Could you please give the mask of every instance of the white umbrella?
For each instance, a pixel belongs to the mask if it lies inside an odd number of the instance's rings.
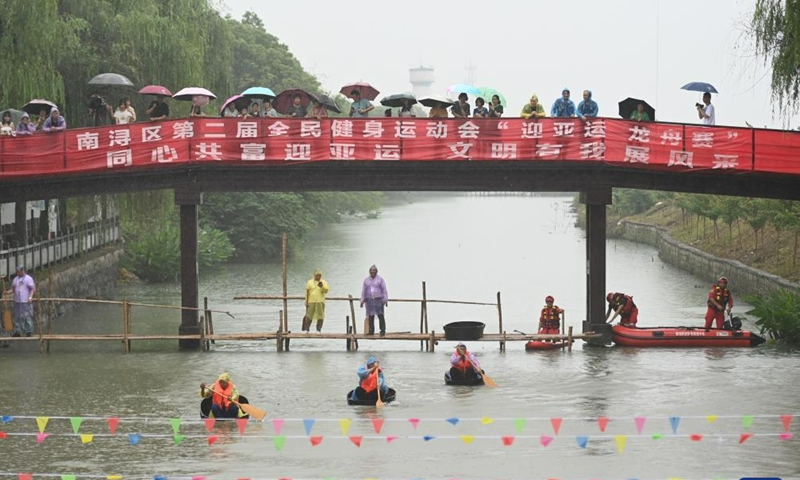
[[[214,99],[218,98],[212,92],[204,88],[198,87],[189,87],[182,89],[172,96],[174,99],[181,100],[193,100],[193,98],[199,96],[208,97]]]

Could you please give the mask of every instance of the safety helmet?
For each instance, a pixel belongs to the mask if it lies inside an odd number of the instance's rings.
[[[725,277],[723,276],[719,278],[718,283],[723,283],[723,281],[726,285],[728,283],[728,279]]]
[[[545,298],[545,302],[548,303],[553,303],[554,301],[554,297],[550,295],[549,295]]]
[[[607,297],[606,298],[607,301],[610,302],[613,300],[614,294],[615,293],[608,293]]]

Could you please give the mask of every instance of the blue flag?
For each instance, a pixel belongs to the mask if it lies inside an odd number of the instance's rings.
[[[306,435],[309,436],[313,427],[315,423],[315,419],[304,419],[303,422],[305,429]]]
[[[673,416],[669,418],[669,419],[673,434],[677,434],[678,427],[680,423],[681,419],[681,418],[677,416]]]

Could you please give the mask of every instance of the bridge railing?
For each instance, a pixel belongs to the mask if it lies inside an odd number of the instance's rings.
[[[15,274],[15,270],[18,265],[24,265],[28,271],[47,268],[57,263],[69,260],[120,240],[121,236],[118,218],[112,218],[91,223],[77,228],[57,237],[18,247],[11,246],[0,249],[0,275],[8,277]]]

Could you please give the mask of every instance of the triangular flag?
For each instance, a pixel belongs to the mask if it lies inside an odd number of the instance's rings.
[[[64,474],[60,475],[61,480],[76,480],[76,475],[70,474]]]
[[[461,435],[461,439],[464,443],[469,445],[470,444],[474,441],[475,437],[472,435]]]
[[[785,440],[789,440],[793,438],[793,433],[782,433],[779,435],[779,439],[783,441]]]
[[[180,418],[172,418],[171,417],[170,422],[174,435],[176,435],[179,433],[182,421]]]
[[[107,477],[106,475],[106,480],[122,480],[123,476],[119,475],[108,475]]]
[[[110,431],[110,432],[113,436],[116,433],[117,427],[119,423],[119,419],[115,417],[111,417],[113,418],[108,418],[107,421]]]
[[[398,437],[400,436],[390,435],[388,436],[386,436],[387,443],[390,443],[400,438]]]
[[[788,429],[789,431],[792,420],[792,415],[781,415],[781,419],[784,429],[784,430],[788,432]]]
[[[644,417],[638,416],[634,418],[637,431],[638,434],[641,434],[644,426],[646,422],[646,417]]]
[[[698,441],[696,442],[702,441],[703,435],[701,434],[691,434],[690,436],[690,440],[693,441]]]
[[[742,422],[743,428],[748,429],[751,425],[754,419],[754,416],[750,415],[744,415],[742,418]]]
[[[7,436],[6,432],[4,432],[0,431],[0,440],[3,440],[7,438]]]
[[[18,475],[18,479],[21,480],[32,480],[32,474],[28,473],[21,473],[19,474]]]
[[[504,446],[512,446],[515,440],[515,436],[501,436],[501,440],[502,440]]]
[[[0,418],[0,422],[1,420],[3,424],[9,423],[9,422],[13,421],[13,416],[9,416],[5,415],[1,417]]]
[[[423,435],[423,440],[427,442],[432,440],[436,438],[436,436],[426,435],[424,437]]]
[[[415,430],[416,430],[420,422],[420,419],[418,418],[410,418],[409,421],[412,425]]]
[[[312,430],[315,423],[315,419],[304,419],[303,422],[305,430],[307,436],[310,436],[310,434]]]
[[[627,436],[625,435],[618,435],[614,436],[617,447],[618,453],[623,453],[626,447],[627,440]]]
[[[352,420],[344,418],[346,419],[340,419],[339,422],[341,431],[343,436],[347,436],[351,425],[351,421]]]
[[[681,419],[681,417],[677,416],[671,416],[673,417],[669,417],[670,424],[673,432],[673,434],[677,434],[677,432]]]
[[[360,447],[363,439],[363,436],[350,436],[349,438],[352,443],[358,447]]]
[[[208,445],[212,445],[220,438],[216,435],[209,435],[207,439]]]
[[[244,435],[246,429],[248,424],[249,420],[248,418],[238,418],[237,417],[236,422],[240,435]]]
[[[92,434],[81,434],[80,437],[83,444],[91,443],[93,440],[94,435]]]
[[[49,417],[36,417],[36,420],[39,430],[40,433],[44,433],[44,431],[49,420]]]
[[[310,441],[312,445],[312,446],[316,446],[320,444],[322,442],[323,438],[323,436],[312,436],[311,438],[310,436]]]
[[[740,435],[739,444],[742,444],[754,435],[755,434],[749,433],[744,433]]]
[[[708,415],[706,418],[708,424],[711,424],[715,422],[719,417],[716,415]]]
[[[285,444],[286,437],[281,435],[280,435],[273,437],[274,448],[275,446],[276,451],[281,451],[283,448]]]
[[[657,433],[655,434],[653,434],[651,438],[654,440],[659,440],[663,438],[664,436],[663,434]]]
[[[455,417],[450,418],[446,419],[446,422],[451,423],[449,424],[456,425],[459,421],[459,419]]]
[[[71,417],[70,420],[74,434],[78,434],[78,432],[83,421],[83,418],[79,417]]]
[[[604,416],[602,416],[598,418],[598,425],[600,429],[601,432],[605,432],[607,426],[609,422],[609,418]]]
[[[551,424],[554,431],[555,435],[558,435],[562,422],[562,418],[558,417],[560,418],[551,418]]]
[[[208,478],[205,476],[194,476],[193,475],[192,480],[205,480]]]
[[[36,436],[37,440],[37,443],[41,444],[50,434],[42,433],[37,433]]]
[[[380,434],[382,427],[384,423],[384,419],[380,418],[373,418],[372,421],[374,430],[376,434]]]
[[[484,417],[481,419],[481,423],[484,425],[490,424],[493,423],[493,419],[488,417]]]
[[[526,423],[526,419],[522,418],[519,418],[514,420],[515,427],[517,434],[522,433],[525,427]]]
[[[542,435],[540,438],[540,443],[545,447],[546,447],[552,442],[553,438],[553,437],[545,435]]]
[[[276,435],[280,435],[282,428],[284,424],[284,420],[282,419],[273,419],[272,421],[274,430]]]
[[[207,431],[210,432],[212,431],[215,425],[216,419],[214,418],[205,418],[204,421]]]
[[[577,445],[581,448],[587,448],[588,440],[588,436],[576,436],[576,441]]]
[[[139,434],[129,434],[128,436],[130,444],[133,445],[138,445],[141,439],[141,435]]]
[[[184,435],[174,435],[173,439],[175,445],[178,445],[185,440],[186,436]]]

